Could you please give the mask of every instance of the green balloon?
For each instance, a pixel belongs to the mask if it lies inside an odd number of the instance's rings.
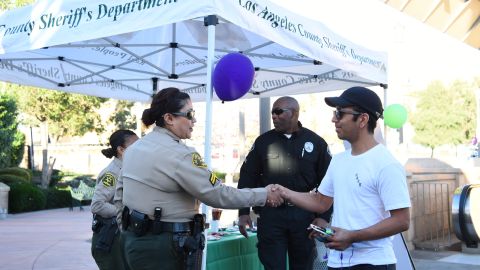
[[[402,127],[405,123],[407,119],[407,111],[404,106],[403,106],[399,104],[391,104],[385,108],[383,115],[384,115],[384,121],[386,125],[392,128],[397,129]]]

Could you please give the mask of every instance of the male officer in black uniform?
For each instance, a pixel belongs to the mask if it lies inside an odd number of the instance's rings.
[[[295,191],[308,192],[317,188],[326,172],[331,159],[327,143],[319,136],[310,130],[303,127],[298,120],[299,114],[299,104],[293,97],[282,97],[274,102],[272,112],[272,120],[275,128],[263,134],[257,138],[241,168],[238,188],[246,188],[263,187],[269,184],[279,184]],[[253,208],[259,214],[257,235],[258,239],[258,251],[260,260],[267,270],[272,269],[277,270],[286,269],[286,254],[288,250],[289,262],[289,269],[293,270],[302,269],[307,269],[314,245],[313,240],[309,239],[307,228],[317,216],[329,221],[332,209],[319,216],[314,213],[305,211],[287,202],[278,208],[266,207]],[[247,223],[251,228],[250,208],[239,209],[239,228],[244,236],[248,237],[245,230]]]

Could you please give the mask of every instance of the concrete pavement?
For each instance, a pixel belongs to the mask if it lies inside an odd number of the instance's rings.
[[[80,211],[77,206],[73,212],[66,208],[25,213],[21,214],[9,214],[7,219],[0,220],[0,270],[93,270],[98,269],[90,253],[91,225],[91,215],[89,207],[84,207],[85,211]],[[417,270],[480,270],[480,255],[474,255],[457,252],[439,252],[416,250],[411,253]]]
[[[89,207],[84,207],[85,211],[81,211],[76,206],[73,212],[66,208],[33,212],[18,214],[9,214],[7,219],[0,220],[0,270],[91,270],[98,269],[90,253],[91,225],[91,215]]]

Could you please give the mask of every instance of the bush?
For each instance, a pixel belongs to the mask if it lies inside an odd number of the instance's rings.
[[[17,176],[23,179],[28,182],[30,182],[32,179],[32,173],[30,170],[18,167],[9,167],[11,168],[6,168],[0,169],[0,180],[3,175],[12,175]]]
[[[71,205],[72,199],[71,194],[69,190],[65,190],[53,188],[50,188],[42,190],[44,192],[46,199],[46,204],[45,208],[48,209],[59,208],[70,207]]]
[[[18,182],[8,185],[10,186],[9,199],[9,213],[18,213],[39,210],[44,209],[46,205],[46,197],[44,193],[39,188],[35,186],[30,183],[22,182]]]
[[[11,165],[14,166],[18,166],[22,161],[25,151],[24,152],[25,146],[25,135],[21,132],[17,130],[14,137],[14,142],[13,140],[11,154],[12,161]]]
[[[17,118],[18,114],[17,103],[15,99],[11,96],[4,94],[0,94],[0,168],[4,168],[8,167],[17,166],[21,160],[21,156],[18,155],[21,150],[23,153],[24,141],[24,136],[18,134],[17,125],[18,127],[18,122]]]
[[[24,178],[16,175],[8,174],[2,174],[4,175],[0,175],[0,182],[2,182],[8,185],[16,183],[28,183],[28,181]]]
[[[65,174],[62,171],[55,169],[52,170],[51,180],[49,184],[49,187],[54,187],[61,181]]]

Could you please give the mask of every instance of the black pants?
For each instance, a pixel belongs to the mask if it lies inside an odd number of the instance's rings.
[[[347,270],[396,270],[396,264],[382,265],[377,265],[363,264],[359,264],[361,265],[356,265],[348,267],[336,268],[328,267],[328,270],[336,270],[340,269]]]
[[[127,270],[129,269],[126,263],[125,257],[123,253],[123,247],[121,244],[120,235],[118,234],[116,235],[110,252],[105,252],[97,250],[95,247],[98,241],[99,236],[98,233],[93,233],[92,240],[91,253],[96,263],[100,270]]]
[[[183,252],[179,252],[174,240],[174,234],[170,232],[165,232],[155,235],[149,232],[141,237],[136,236],[133,232],[127,230],[121,233],[121,237],[127,263],[131,270],[155,270],[159,269],[166,270],[180,270],[185,269],[184,261],[185,259],[185,255]]]
[[[258,252],[259,258],[266,270],[282,270],[286,269],[287,253],[288,251],[289,270],[307,270],[312,258],[314,244],[312,239],[308,239],[308,233],[307,228],[314,218],[313,214],[293,206],[284,206],[279,208],[274,208],[264,207],[261,212],[258,221],[258,229],[257,233],[258,241]]]

